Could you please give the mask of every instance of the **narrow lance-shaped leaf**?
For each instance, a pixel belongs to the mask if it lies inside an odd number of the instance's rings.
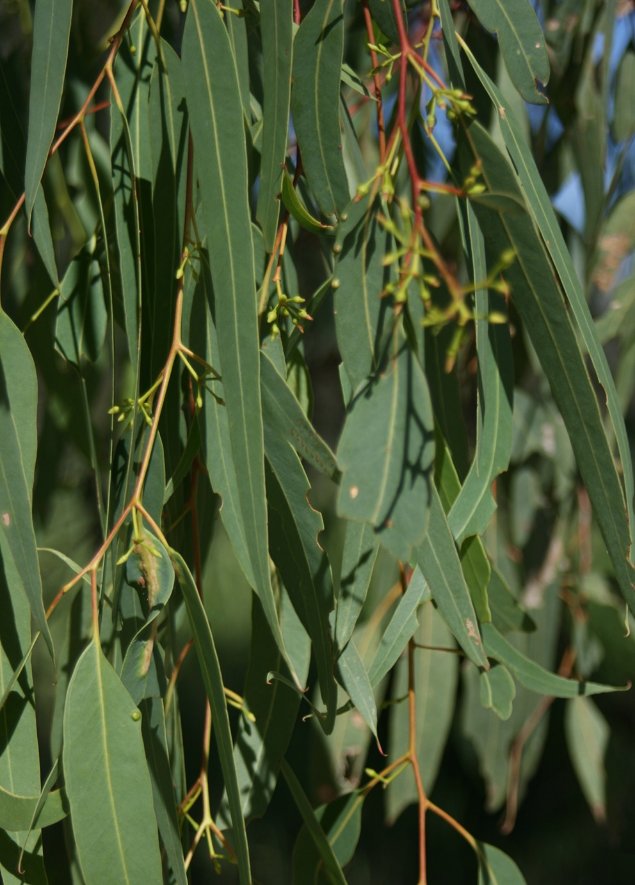
[[[182,65],[186,83],[186,95],[198,165],[202,198],[202,213],[208,237],[220,366],[233,464],[235,468],[238,506],[255,585],[276,641],[283,646],[270,579],[267,549],[267,522],[265,500],[264,461],[255,273],[249,208],[246,150],[237,76],[230,43],[220,12],[215,5],[194,0],[189,4],[183,40]]]
[[[44,637],[52,657],[54,653],[53,645],[44,610],[41,580],[31,510],[31,492],[33,484],[37,441],[37,382],[34,364],[24,338],[6,314],[0,310],[0,437],[2,441],[0,448],[0,550],[5,561],[5,575],[10,584],[9,592],[25,592],[35,623]]]
[[[216,744],[221,764],[232,822],[232,842],[237,858],[241,885],[248,885],[251,881],[249,853],[233,754],[232,737],[225,698],[223,681],[215,645],[208,619],[193,578],[185,562],[178,552],[171,550],[170,554],[185,603],[204,686],[211,706]]]
[[[537,103],[545,103],[547,98],[538,90],[537,85],[546,85],[549,79],[550,67],[543,33],[530,0],[469,0],[470,5],[480,20],[484,27],[498,35],[502,55],[513,83],[526,101]]]
[[[414,556],[430,588],[434,599],[448,627],[471,661],[480,667],[490,668],[484,651],[475,611],[462,570],[457,550],[440,501],[438,493],[433,486],[428,530],[422,543],[415,549]]]
[[[141,715],[103,653],[97,641],[93,639],[78,661],[69,684],[64,713],[63,767],[74,835],[81,868],[85,879],[98,885],[115,881],[131,884],[140,881],[159,884],[162,880],[160,853],[150,780],[141,737]]]
[[[267,486],[269,509],[269,537],[270,553],[280,572],[295,609],[310,637],[317,667],[320,689],[326,708],[326,717],[321,722],[327,734],[332,730],[337,704],[337,690],[334,677],[334,652],[328,615],[333,607],[333,587],[330,566],[325,553],[319,545],[318,536],[324,527],[321,516],[308,502],[309,483],[298,457],[287,442],[280,443],[265,425],[265,436],[268,466],[267,473]]]
[[[245,682],[244,697],[250,716],[241,716],[234,751],[234,756],[244,818],[263,816],[275,789],[281,760],[285,753],[295,725],[301,698],[298,692],[292,690],[279,679],[270,680],[270,684],[265,684],[269,672],[285,672],[282,656],[272,637],[258,600],[254,595],[253,604],[251,646],[249,665]],[[299,678],[303,684],[308,674],[310,659],[310,640],[295,611],[285,590],[281,587],[280,620],[286,645],[293,660]]]
[[[343,161],[339,115],[340,72],[343,58],[344,32],[343,0],[317,0],[302,22],[294,41],[293,82],[291,100],[293,121],[301,152],[304,172],[320,209],[327,215],[338,215],[343,212],[350,199],[347,179]]]
[[[610,734],[610,726],[595,704],[583,696],[568,701],[565,714],[565,733],[570,757],[581,787],[595,820],[600,823],[606,819],[606,776],[605,755],[609,744]]]
[[[404,342],[400,342],[395,356],[390,359],[385,371],[356,393],[344,426],[338,449],[338,459],[343,472],[337,506],[339,514],[347,518],[370,523],[380,542],[399,559],[408,561],[413,546],[421,542],[427,527],[434,449],[432,410],[426,380],[418,361]]]
[[[291,78],[293,31],[293,0],[261,0],[261,26],[264,78],[262,156],[256,217],[261,226],[267,251],[272,251],[278,222],[279,210],[278,196],[281,191],[288,132]]]
[[[30,219],[53,138],[59,112],[64,83],[73,4],[71,0],[39,0],[35,7],[33,25],[33,44],[31,60],[31,75],[29,105],[29,119],[25,174],[25,199],[27,215]]]
[[[467,476],[448,516],[448,521],[454,536],[459,543],[467,536],[482,534],[497,505],[490,490],[493,480],[508,467],[512,442],[512,402],[514,377],[509,326],[504,320],[507,312],[501,295],[481,287],[475,292],[476,342],[478,362],[477,419],[477,436],[475,457]],[[487,279],[487,268],[482,234],[478,226],[472,207],[468,204],[466,208],[474,279],[478,282]],[[496,313],[499,317],[490,318]]]
[[[629,686],[612,686],[570,679],[551,673],[536,662],[528,658],[517,649],[491,624],[483,624],[482,632],[486,650],[488,655],[506,665],[520,683],[530,690],[546,696],[566,698],[573,698],[577,696],[627,690]]]
[[[559,223],[535,162],[517,120],[504,101],[501,93],[476,60],[464,43],[464,50],[472,65],[498,112],[501,131],[508,151],[513,161],[515,170],[527,198],[526,203],[528,210],[532,215],[556,270],[563,289],[577,323],[578,329],[591,360],[599,382],[604,390],[613,433],[616,438],[620,457],[626,503],[629,520],[631,545],[635,547],[635,485],[630,447],[619,399],[605,352],[602,347]]]
[[[294,448],[302,458],[323,474],[335,480],[339,477],[339,471],[335,456],[327,444],[314,429],[297,399],[283,377],[279,374],[270,358],[262,351],[261,356],[261,379],[263,414],[266,435],[271,443],[282,444],[286,442]]]
[[[300,812],[307,830],[320,857],[330,881],[335,885],[347,885],[339,862],[334,852],[333,847],[327,836],[324,832],[316,815],[301,785],[292,769],[287,762],[283,760],[281,769],[296,806]]]
[[[373,688],[367,671],[353,640],[351,640],[338,659],[339,681],[348,693],[351,700],[377,740],[377,710]]]
[[[387,301],[381,298],[388,272],[383,263],[384,256],[391,250],[391,236],[378,220],[378,206],[367,197],[349,205],[347,218],[340,225],[335,249],[336,257],[335,274],[339,284],[335,291],[334,306],[337,341],[344,367],[354,389],[379,368],[389,314]]]
[[[334,636],[337,649],[340,653],[351,637],[366,598],[379,550],[379,546],[374,536],[372,528],[367,524],[362,524],[348,520],[345,525],[344,545],[339,580],[339,586],[336,592],[336,605],[334,617]]]
[[[64,794],[58,789],[50,792],[41,806],[39,812],[37,811],[41,796],[26,796],[16,795],[0,787],[0,826],[3,830],[14,831],[27,831],[34,825],[36,829],[53,825],[67,816],[66,804]]]
[[[635,612],[635,571],[628,559],[630,543],[627,509],[622,487],[604,429],[598,404],[577,338],[546,248],[536,227],[528,216],[494,211],[476,205],[475,211],[484,234],[491,261],[497,261],[504,250],[513,248],[518,258],[506,272],[514,303],[530,336],[566,426],[581,474],[587,488],[624,597],[631,608]],[[511,167],[488,134],[477,122],[467,132],[470,165],[477,156],[482,166],[484,179],[489,189],[508,193],[523,198]]]
[[[377,685],[390,671],[404,650],[409,640],[414,634],[418,626],[417,613],[420,604],[426,599],[430,599],[430,590],[426,583],[419,567],[414,570],[405,593],[401,597],[382,636],[369,670],[369,678],[373,686]]]

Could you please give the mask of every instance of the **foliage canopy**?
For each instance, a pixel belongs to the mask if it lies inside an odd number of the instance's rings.
[[[505,810],[502,829],[508,833],[543,753],[552,708],[557,710],[580,787],[598,825],[609,819],[606,749],[619,735],[635,653],[628,625],[635,614],[633,476],[630,442],[635,362],[633,4],[628,2],[325,0],[132,1],[117,14],[72,0],[35,0],[0,12],[0,539],[0,866],[3,882],[43,882],[63,867],[66,882],[207,882],[211,866],[231,881],[353,882],[375,835],[408,818],[408,858],[393,865],[393,880],[427,882],[429,869],[454,869],[432,822],[438,820],[473,852],[469,875],[482,883],[522,883],[523,874],[486,823],[468,829],[444,783],[443,753],[462,759],[465,791],[475,774],[485,783],[487,811]],[[290,853],[263,860],[261,832],[286,815]]]

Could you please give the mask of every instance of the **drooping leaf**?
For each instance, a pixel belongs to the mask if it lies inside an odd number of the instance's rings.
[[[384,327],[389,327],[387,302],[380,297],[388,278],[388,270],[383,263],[384,256],[390,249],[391,240],[389,232],[380,224],[376,203],[368,196],[357,202],[352,202],[338,230],[335,272],[338,283],[334,299],[335,321],[338,346],[346,372],[354,390],[380,367],[386,331]]]
[[[570,756],[582,790],[596,821],[601,822],[606,818],[606,779],[605,756],[609,744],[610,726],[595,704],[584,697],[575,697],[568,702],[565,714],[565,733]]]
[[[278,222],[279,210],[279,195],[281,190],[287,142],[291,88],[293,27],[293,11],[292,0],[264,0],[261,4],[261,28],[263,55],[264,83],[262,153],[260,180],[256,217],[261,226],[267,251],[272,252]]]
[[[366,669],[353,640],[351,639],[338,659],[339,681],[348,693],[352,702],[370,729],[377,740],[377,709],[372,685]]]
[[[265,425],[265,441],[270,445],[284,445],[285,441],[295,449],[301,457],[322,473],[332,479],[338,479],[339,471],[335,457],[330,448],[314,429],[297,399],[283,377],[279,374],[271,360],[263,349],[261,353],[261,381],[263,412],[263,418]]]
[[[280,762],[286,751],[298,713],[301,696],[276,678],[266,685],[267,674],[271,672],[285,672],[284,664],[280,652],[272,638],[258,600],[254,597],[253,606],[250,660],[245,683],[244,696],[251,717],[242,716],[239,724],[234,753],[243,814],[246,819],[263,816],[277,783]],[[304,682],[308,673],[310,657],[310,641],[294,610],[287,593],[282,591],[280,619],[286,645],[293,658],[298,676]]]
[[[338,459],[343,472],[338,499],[338,513],[346,518],[366,522],[372,526],[379,541],[399,559],[409,560],[412,548],[422,541],[427,528],[434,449],[431,405],[426,380],[419,363],[407,346],[402,343],[382,374],[356,393],[346,420],[338,448]]]
[[[531,153],[514,114],[509,111],[499,90],[480,66],[469,49],[463,43],[463,48],[471,64],[498,112],[500,128],[515,171],[527,197],[525,203],[533,218],[558,275],[559,280],[575,318],[579,332],[589,355],[599,382],[604,390],[613,433],[618,445],[630,531],[631,544],[635,544],[634,478],[629,443],[619,400],[606,355],[599,341],[577,273],[550,200]],[[519,196],[516,188],[515,197]]]
[[[337,692],[334,675],[334,651],[329,621],[329,614],[334,605],[332,578],[328,560],[318,541],[318,536],[324,527],[320,513],[312,508],[308,500],[309,483],[298,457],[285,440],[281,443],[271,438],[265,425],[265,442],[267,453],[267,493],[269,509],[269,543],[270,555],[277,566],[300,620],[311,638],[322,698],[326,707],[326,716],[322,723],[327,734],[332,729],[337,705]]]
[[[11,793],[0,787],[0,827],[5,830],[14,831],[23,831],[28,830],[33,826],[37,829],[50,826],[65,818],[68,812],[63,792],[59,789],[50,792],[38,813],[37,808],[40,801],[40,796],[22,796]]]
[[[31,512],[31,501],[37,441],[37,382],[34,364],[23,337],[6,314],[0,311],[0,435],[3,441],[0,450],[0,549],[10,593],[26,593],[36,625],[44,637],[50,652],[53,657],[53,645],[44,611],[41,579]]]
[[[512,299],[527,329],[566,426],[581,474],[587,488],[624,597],[631,608],[635,611],[634,570],[628,559],[630,539],[627,509],[622,486],[603,425],[598,404],[579,343],[546,247],[530,216],[513,216],[476,207],[475,211],[483,231],[490,260],[497,260],[505,249],[513,248],[518,258],[505,274],[513,292]],[[523,196],[511,167],[485,130],[476,123],[469,128],[470,157],[479,156],[486,186]]]
[[[597,683],[570,679],[551,673],[547,670],[521,653],[491,624],[483,624],[482,632],[486,650],[488,655],[506,665],[513,673],[521,684],[527,688],[540,694],[553,697],[572,698],[582,695],[590,695],[607,692],[627,690],[629,686],[610,686]]]
[[[497,34],[502,55],[513,83],[526,101],[537,103],[545,103],[547,98],[539,91],[538,86],[546,85],[549,79],[550,67],[543,33],[534,10],[529,0],[469,0],[470,5],[485,28]]]
[[[379,549],[370,526],[352,521],[346,521],[344,544],[339,580],[339,587],[336,591],[336,603],[334,619],[334,638],[337,650],[341,651],[350,639],[366,598]]]
[[[272,592],[268,565],[264,471],[264,450],[260,390],[256,290],[248,191],[246,150],[237,76],[229,38],[220,13],[215,6],[194,0],[189,4],[183,40],[182,61],[194,145],[199,161],[202,211],[208,238],[211,273],[214,290],[214,320],[218,335],[218,356],[223,383],[223,396],[227,413],[231,458],[235,471],[237,511],[241,522],[254,583],[276,641],[283,645]]]
[[[458,656],[454,654],[452,637],[442,618],[428,601],[419,611],[420,624],[413,637],[418,646],[414,651],[415,730],[417,755],[424,789],[429,796],[436,780],[454,712],[458,674]],[[408,656],[404,654],[397,664],[392,691],[392,702],[389,715],[389,757],[396,760],[408,751],[409,741],[408,672]],[[404,808],[417,800],[418,796],[412,768],[408,767],[391,782],[386,791],[386,817],[389,822],[394,822]]]
[[[25,171],[25,199],[27,215],[30,219],[55,131],[64,85],[73,4],[71,0],[42,0],[36,5],[33,22],[33,41],[31,61],[31,75],[29,101],[29,121]]]
[[[513,700],[516,692],[515,683],[508,669],[503,665],[498,664],[487,671],[482,671],[479,675],[481,702],[485,709],[490,709],[503,720],[507,720],[511,716]]]
[[[412,575],[406,591],[400,599],[384,632],[369,669],[369,678],[373,686],[377,685],[392,668],[404,650],[409,640],[415,632],[418,624],[417,613],[420,604],[431,595],[420,569],[417,566]]]
[[[221,764],[231,817],[232,829],[232,844],[237,855],[240,883],[244,885],[251,882],[250,860],[233,753],[232,738],[225,698],[222,675],[213,637],[207,616],[190,571],[178,552],[171,550],[170,555],[185,603],[204,686],[211,706],[216,744]]]
[[[315,809],[315,815],[333,850],[334,855],[341,866],[345,865],[352,859],[361,834],[361,828],[364,797],[364,792],[354,792],[339,797],[332,802]],[[293,853],[293,880],[296,885],[309,881],[319,883],[334,881],[327,873],[309,830],[306,825],[301,828],[295,843]]]
[[[500,849],[496,847],[483,842],[477,842],[477,854],[479,865],[479,885],[525,885],[525,879],[514,861]]]
[[[185,869],[177,813],[175,790],[171,773],[163,703],[162,698],[150,698],[142,701],[140,706],[142,714],[142,733],[152,786],[154,806],[160,836],[172,874],[178,885],[187,885],[187,875]]]
[[[436,489],[433,486],[428,530],[422,543],[415,549],[414,556],[448,627],[469,658],[478,666],[488,669],[489,665],[484,651],[475,610],[465,581],[456,547]]]
[[[94,638],[80,658],[70,681],[65,705],[63,761],[66,794],[69,802],[73,832],[83,874],[86,880],[97,883],[117,881],[132,883],[141,879],[159,885],[162,881],[160,854],[149,773],[145,759],[141,730],[141,715]]]
[[[338,215],[343,212],[350,198],[346,174],[342,157],[339,112],[340,71],[342,63],[344,42],[343,0],[317,0],[303,20],[295,37],[291,105],[294,125],[302,156],[303,167],[312,192],[324,215]]]
[[[476,342],[478,362],[477,417],[477,431],[476,450],[472,465],[448,516],[448,521],[454,537],[459,543],[466,537],[483,533],[496,506],[491,490],[493,480],[508,467],[512,442],[512,404],[514,376],[510,336],[508,324],[489,321],[494,312],[505,316],[505,307],[502,297],[489,290],[480,288],[475,292]],[[468,204],[466,208],[474,280],[479,281],[488,278],[483,238],[472,209]]]
[[[320,822],[293,770],[284,759],[281,765],[281,770],[294,801],[302,817],[307,830],[320,859],[324,866],[327,876],[334,885],[347,885],[339,862],[329,838],[320,825]]]
[[[104,299],[101,272],[95,251],[97,246],[94,237],[85,248],[72,260],[65,273],[60,286],[60,295],[57,307],[56,338],[56,348],[64,358],[77,366],[85,359],[96,362],[105,339],[108,319]]]

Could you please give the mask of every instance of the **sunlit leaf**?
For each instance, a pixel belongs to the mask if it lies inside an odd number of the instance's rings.
[[[83,875],[90,882],[133,882],[141,879],[155,884],[162,881],[159,847],[150,780],[145,758],[141,733],[141,715],[96,641],[92,640],[78,662],[69,685],[65,708],[63,762],[66,794],[68,799],[73,829]]]

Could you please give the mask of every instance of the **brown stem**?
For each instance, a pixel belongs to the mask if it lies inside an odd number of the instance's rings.
[[[380,163],[384,162],[386,154],[386,141],[381,82],[378,69],[379,63],[376,51],[369,46],[369,50],[373,72],[373,91],[376,103],[376,110],[378,130],[378,137],[379,155]],[[375,43],[373,23],[367,0],[363,0],[363,12],[368,40],[369,43]]]

